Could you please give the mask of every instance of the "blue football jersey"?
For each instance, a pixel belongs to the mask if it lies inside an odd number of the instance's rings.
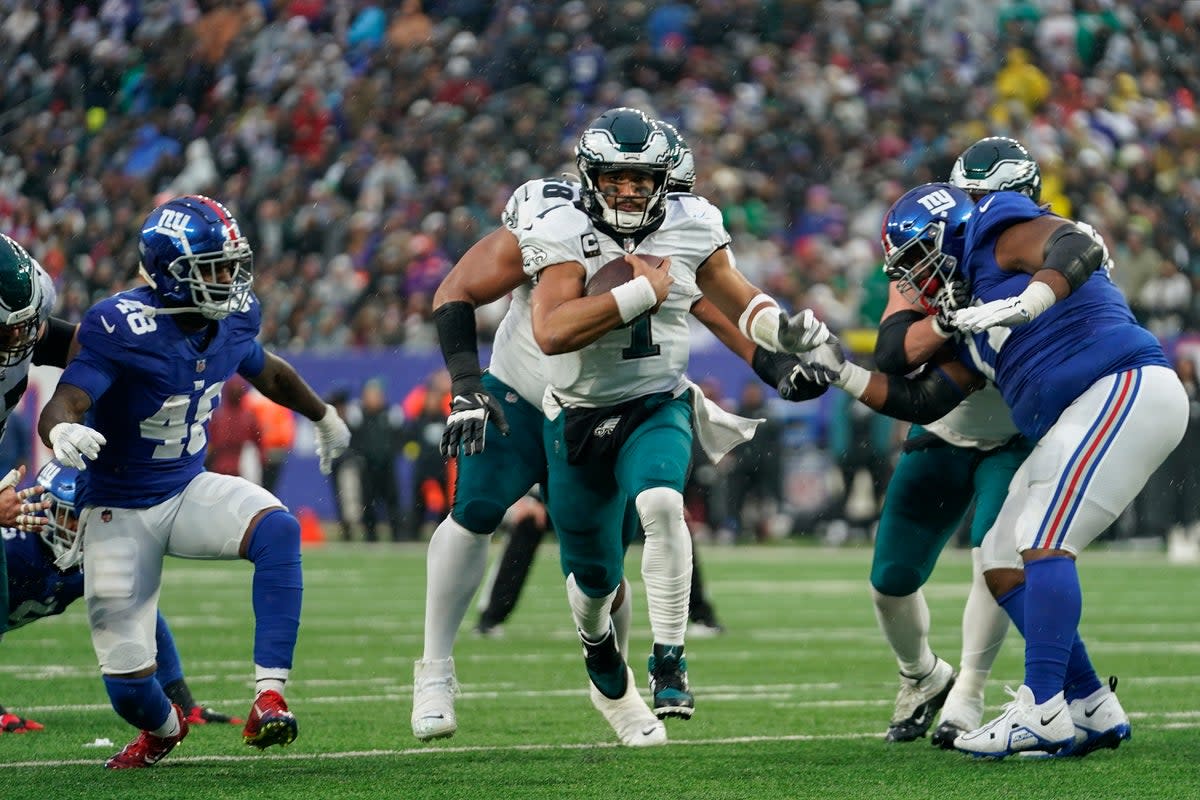
[[[82,473],[77,507],[109,505],[121,508],[151,507],[181,492],[192,478],[203,470],[209,419],[219,403],[222,384],[236,372],[253,378],[264,368],[265,354],[257,340],[261,309],[252,294],[243,310],[215,323],[216,332],[206,344],[202,334],[184,333],[173,316],[146,314],[147,307],[160,307],[159,297],[148,286],[115,295],[92,306],[79,327],[80,353],[68,366],[60,380],[84,391],[93,400],[87,423],[107,438],[98,458]]]
[[[69,605],[84,594],[84,581],[82,569],[74,568],[64,572],[55,568],[53,555],[38,535],[6,528],[0,530],[7,560],[9,601],[8,616],[8,629],[12,630],[44,617],[62,613]]]
[[[1007,328],[998,327],[963,339],[960,355],[996,383],[1012,413],[1014,422],[1023,434],[1037,440],[1056,422],[1063,410],[1100,378],[1144,365],[1169,365],[1158,340],[1136,322],[1124,298],[1105,270],[1097,270],[1083,285],[1028,324]],[[959,270],[969,279],[973,295],[984,303],[1022,294],[1032,277],[1029,273],[1001,270],[994,257],[998,235],[1013,225],[1051,213],[1017,192],[997,192],[984,197],[966,224],[964,257]]]

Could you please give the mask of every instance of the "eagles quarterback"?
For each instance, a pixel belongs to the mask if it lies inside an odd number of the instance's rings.
[[[556,207],[580,203],[580,184],[575,180],[555,178],[529,181],[515,191],[505,207],[501,226],[485,236],[462,257],[439,287],[434,299],[434,317],[445,361],[453,380],[453,404],[442,445],[444,456],[459,456],[454,508],[432,535],[427,554],[427,584],[423,656],[414,666],[413,735],[422,740],[446,737],[458,730],[453,698],[458,688],[452,653],[456,636],[471,599],[483,579],[490,537],[509,507],[546,478],[546,457],[542,439],[545,358],[534,340],[530,317],[531,282],[524,271],[520,243],[535,221]],[[799,400],[817,396],[823,390],[816,385],[796,386],[789,382],[797,362],[793,356],[771,352],[751,342],[703,298],[690,309],[729,348],[749,362],[764,381],[779,388],[785,399]],[[629,682],[615,699],[594,691],[592,701],[613,727],[623,745],[660,744],[666,732]],[[512,293],[512,301],[498,329],[486,375],[480,367],[474,309]],[[622,593],[610,608],[618,650],[627,652],[631,616],[630,585],[622,580]],[[689,190],[696,174],[690,152],[673,152],[673,175]],[[621,109],[635,117],[642,112]]]
[[[252,588],[256,693],[242,736],[247,744],[258,748],[291,743],[299,727],[283,696],[296,641],[303,588],[298,522],[271,493],[242,478],[205,472],[206,428],[226,380],[237,372],[272,400],[313,420],[322,471],[348,446],[349,430],[333,408],[326,405],[286,361],[266,352],[257,341],[261,312],[252,291],[253,251],[228,209],[211,198],[192,194],[168,200],[148,214],[140,232],[141,273],[147,284],[98,302],[87,313],[77,333],[80,347],[39,418],[38,433],[60,462],[83,470],[78,500],[84,548],[84,580],[93,644],[114,710],[141,733],[105,764],[112,769],[149,767],[168,753],[188,734],[187,722],[156,681],[154,630],[163,556],[220,559],[246,558],[255,565]]]
[[[686,315],[703,295],[751,341],[771,352],[801,352],[824,342],[829,332],[809,310],[790,317],[735,269],[720,211],[696,195],[666,193],[673,152],[666,134],[640,111],[620,107],[598,116],[581,135],[575,153],[582,185],[580,204],[560,203],[532,220],[520,238],[525,271],[535,283],[531,298],[532,336],[545,358],[546,393],[543,398],[550,512],[558,535],[569,603],[582,640],[593,694],[616,699],[628,692],[633,677],[615,641],[608,614],[623,578],[624,549],[619,534],[627,498],[633,498],[646,538],[641,565],[654,644],[649,663],[651,689],[659,716],[689,716],[693,704],[683,649],[691,578],[691,540],[683,516],[683,491],[692,449],[693,403],[702,444],[712,429],[686,378],[690,337]],[[608,291],[587,296],[586,283],[605,265],[624,257],[632,268],[632,278]],[[642,255],[662,258],[661,266],[652,267]]]

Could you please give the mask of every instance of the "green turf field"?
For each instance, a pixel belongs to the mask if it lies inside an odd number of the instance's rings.
[[[300,736],[292,747],[259,753],[244,746],[235,727],[200,726],[163,762],[150,770],[109,773],[100,764],[133,735],[110,709],[94,666],[82,601],[61,617],[37,623],[6,636],[0,650],[0,703],[47,725],[41,733],[0,736],[0,785],[12,796],[59,798],[493,798],[747,798],[949,799],[1200,798],[1200,567],[1168,566],[1160,554],[1089,551],[1084,557],[1084,636],[1100,672],[1121,676],[1120,695],[1134,722],[1134,738],[1118,751],[1103,751],[1080,760],[983,762],[932,749],[927,742],[890,746],[881,741],[895,694],[895,666],[877,630],[866,586],[868,550],[818,550],[789,544],[702,550],[701,557],[726,635],[689,642],[688,655],[698,711],[692,721],[669,720],[670,746],[639,751],[616,747],[614,735],[588,701],[585,675],[552,548],[540,552],[532,582],[501,639],[479,639],[465,632],[458,653],[460,731],[454,738],[422,746],[410,734],[412,659],[420,653],[424,583],[424,547],[331,545],[305,551],[306,595],[300,645],[287,697],[300,722]],[[173,626],[191,685],[200,701],[243,716],[250,704],[250,565],[168,560],[162,606]],[[963,553],[948,553],[926,592],[933,610],[934,648],[955,663],[969,562]],[[987,693],[991,710],[1007,699],[1002,687],[1021,683],[1022,645],[1015,633],[1006,645]],[[650,646],[643,594],[637,581],[634,642],[639,654]],[[97,737],[113,740],[115,747],[88,748]],[[644,690],[644,655],[634,666]],[[638,575],[637,549],[630,554],[629,571]]]

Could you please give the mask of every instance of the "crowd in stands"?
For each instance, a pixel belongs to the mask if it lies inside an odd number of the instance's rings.
[[[955,155],[982,134],[1007,134],[1024,141],[1043,167],[1046,201],[1102,230],[1117,258],[1116,277],[1142,319],[1164,337],[1200,324],[1200,124],[1191,87],[1200,86],[1200,3],[1171,0],[1006,0],[1000,4],[947,0],[701,0],[691,3],[627,0],[554,3],[471,0],[211,0],[0,0],[0,227],[28,246],[59,283],[63,315],[77,318],[91,302],[132,280],[137,264],[135,228],[159,197],[184,192],[210,192],[234,210],[254,245],[265,342],[283,350],[433,345],[429,303],[440,278],[475,239],[496,225],[506,196],[524,180],[570,169],[577,130],[604,107],[633,104],[676,124],[696,151],[700,191],[722,207],[742,268],[753,280],[794,305],[815,305],[834,327],[873,326],[883,303],[877,228],[885,207],[910,184],[947,177]]]

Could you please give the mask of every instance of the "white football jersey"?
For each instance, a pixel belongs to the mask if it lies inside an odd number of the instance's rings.
[[[19,402],[24,393],[28,383],[28,375],[33,356],[29,356],[19,363],[10,367],[0,369],[0,436],[8,418]],[[42,292],[42,300],[40,316],[44,323],[48,320],[56,301],[56,292],[52,280],[39,264],[36,269]]]
[[[717,250],[728,245],[730,238],[723,225],[720,211],[702,198],[688,194],[671,194],[666,200],[665,218],[659,228],[637,241],[632,237],[614,238],[596,228],[588,215],[571,205],[551,209],[533,220],[530,228],[521,232],[520,239],[526,273],[533,277],[546,267],[566,262],[578,262],[585,267],[588,280],[605,264],[630,252],[671,258],[670,272],[674,280],[668,297],[654,315],[643,317],[632,325],[611,331],[595,342],[575,352],[545,357],[548,381],[563,405],[601,407],[654,393],[682,391],[690,348],[688,314],[701,295],[696,282],[696,270]]]
[[[992,383],[988,382],[985,388],[970,395],[944,417],[923,427],[952,445],[990,450],[1002,445],[1018,433],[1009,409],[999,391]]]
[[[516,391],[524,399],[540,409],[546,383],[543,366],[546,357],[533,339],[530,304],[532,283],[527,281],[513,291],[510,305],[497,330],[488,371]],[[502,214],[502,224],[520,241],[523,233],[527,233],[534,220],[558,206],[572,206],[579,198],[579,184],[565,179],[536,179],[523,184],[511,196]]]

